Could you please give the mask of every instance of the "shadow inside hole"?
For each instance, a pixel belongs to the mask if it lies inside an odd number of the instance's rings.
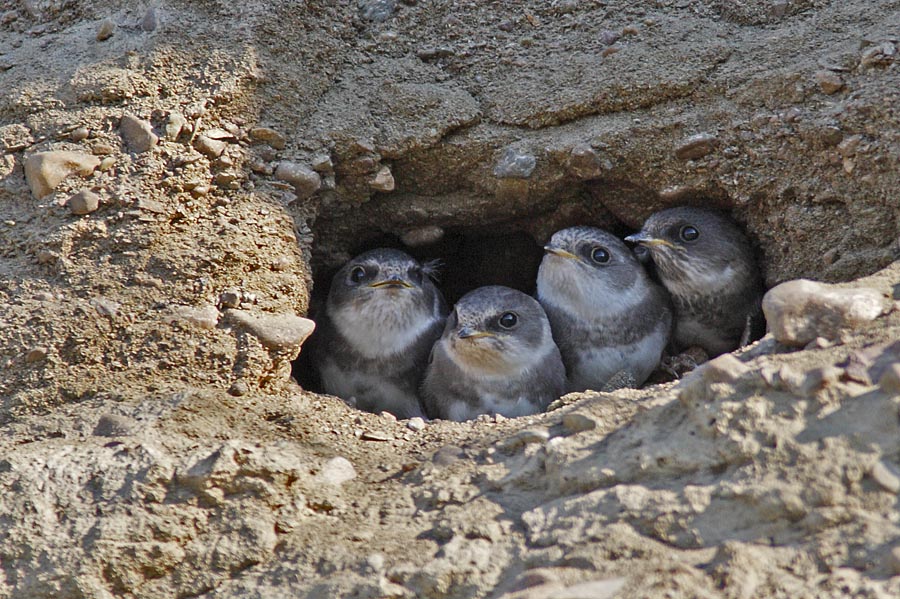
[[[353,248],[353,257],[374,248],[396,248],[406,252],[421,262],[439,260],[437,287],[443,292],[449,309],[467,292],[486,285],[504,285],[531,295],[535,292],[537,271],[543,255],[542,245],[526,232],[515,232],[495,235],[473,234],[461,229],[448,229],[438,242],[418,247],[406,247],[396,236],[384,234],[375,236]],[[315,331],[292,366],[292,374],[303,388],[315,392],[323,392],[318,375],[313,366],[312,358],[317,340]],[[315,320],[324,306],[333,276],[342,265],[332,266],[315,270],[309,317]]]

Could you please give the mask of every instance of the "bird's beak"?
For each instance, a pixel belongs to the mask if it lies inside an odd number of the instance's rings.
[[[457,337],[461,339],[476,339],[486,337],[494,337],[495,335],[488,332],[475,330],[469,327],[463,327],[457,331]]]
[[[550,246],[546,246],[543,248],[546,253],[563,258],[577,259],[577,256],[567,251],[557,247]]]
[[[626,241],[646,246],[663,246],[671,248],[675,248],[674,244],[666,240],[656,238],[649,234],[643,231],[641,231],[623,238]]]
[[[413,285],[397,276],[373,283],[368,286],[371,288],[379,288],[383,287],[394,288],[412,288]]]

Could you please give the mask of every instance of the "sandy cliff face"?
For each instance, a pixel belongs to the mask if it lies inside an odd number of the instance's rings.
[[[0,3],[0,556],[0,597],[613,597],[890,597],[900,595],[900,429],[900,311],[900,222],[899,7],[893,2],[438,2],[430,1],[81,3],[31,0]],[[541,245],[554,230],[578,222],[631,231],[656,209],[685,202],[729,209],[755,240],[768,286],[799,277],[871,287],[882,295],[885,313],[868,323],[822,328],[822,338],[796,350],[767,337],[734,360],[723,358],[676,385],[568,396],[547,414],[523,419],[415,426],[352,410],[333,398],[303,391],[288,377],[307,330],[314,283],[358,249],[403,240],[421,254],[444,257],[450,295],[489,281],[528,286]]]

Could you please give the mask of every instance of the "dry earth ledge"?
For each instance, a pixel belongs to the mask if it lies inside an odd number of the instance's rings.
[[[900,596],[900,347],[900,265],[900,78],[897,4],[886,0],[533,1],[500,3],[370,0],[327,2],[89,2],[32,0],[0,6],[0,507],[0,598],[389,597],[542,599],[620,597],[799,598]],[[757,243],[768,286],[799,278],[841,284],[846,293],[804,284],[775,296],[784,333],[711,363],[678,384],[565,397],[548,414],[513,420],[423,423],[354,412],[334,398],[303,391],[288,376],[305,335],[312,282],[362,246],[400,238],[420,249],[452,240],[475,280],[528,275],[526,256],[556,228],[578,222],[627,231],[660,207],[683,203],[710,205],[729,210]],[[791,310],[793,294],[803,294],[804,311]],[[848,297],[881,309],[856,311]]]

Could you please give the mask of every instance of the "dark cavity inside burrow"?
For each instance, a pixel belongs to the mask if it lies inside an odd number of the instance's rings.
[[[595,195],[582,188],[570,196],[535,206],[525,213],[473,219],[471,225],[451,217],[452,224],[446,224],[447,213],[431,217],[426,210],[409,219],[390,210],[390,196],[382,196],[365,208],[320,216],[312,227],[313,241],[311,260],[313,285],[308,316],[314,320],[324,307],[333,276],[345,262],[366,251],[377,248],[393,248],[403,250],[419,261],[437,260],[440,264],[437,284],[451,309],[454,303],[467,292],[486,285],[504,285],[534,296],[538,268],[543,257],[543,246],[556,231],[575,225],[596,226],[622,238],[638,230],[647,214],[624,222],[598,202]],[[293,365],[293,375],[303,388],[315,392],[323,392],[310,357],[315,338],[315,333]],[[639,207],[648,192],[620,183],[600,187],[604,199],[615,200],[626,196]],[[728,212],[723,198],[691,197],[680,203]],[[423,243],[404,244],[408,232],[421,229],[439,230],[440,235]],[[651,276],[655,278],[651,262],[642,258]],[[663,379],[651,377],[647,385]]]

